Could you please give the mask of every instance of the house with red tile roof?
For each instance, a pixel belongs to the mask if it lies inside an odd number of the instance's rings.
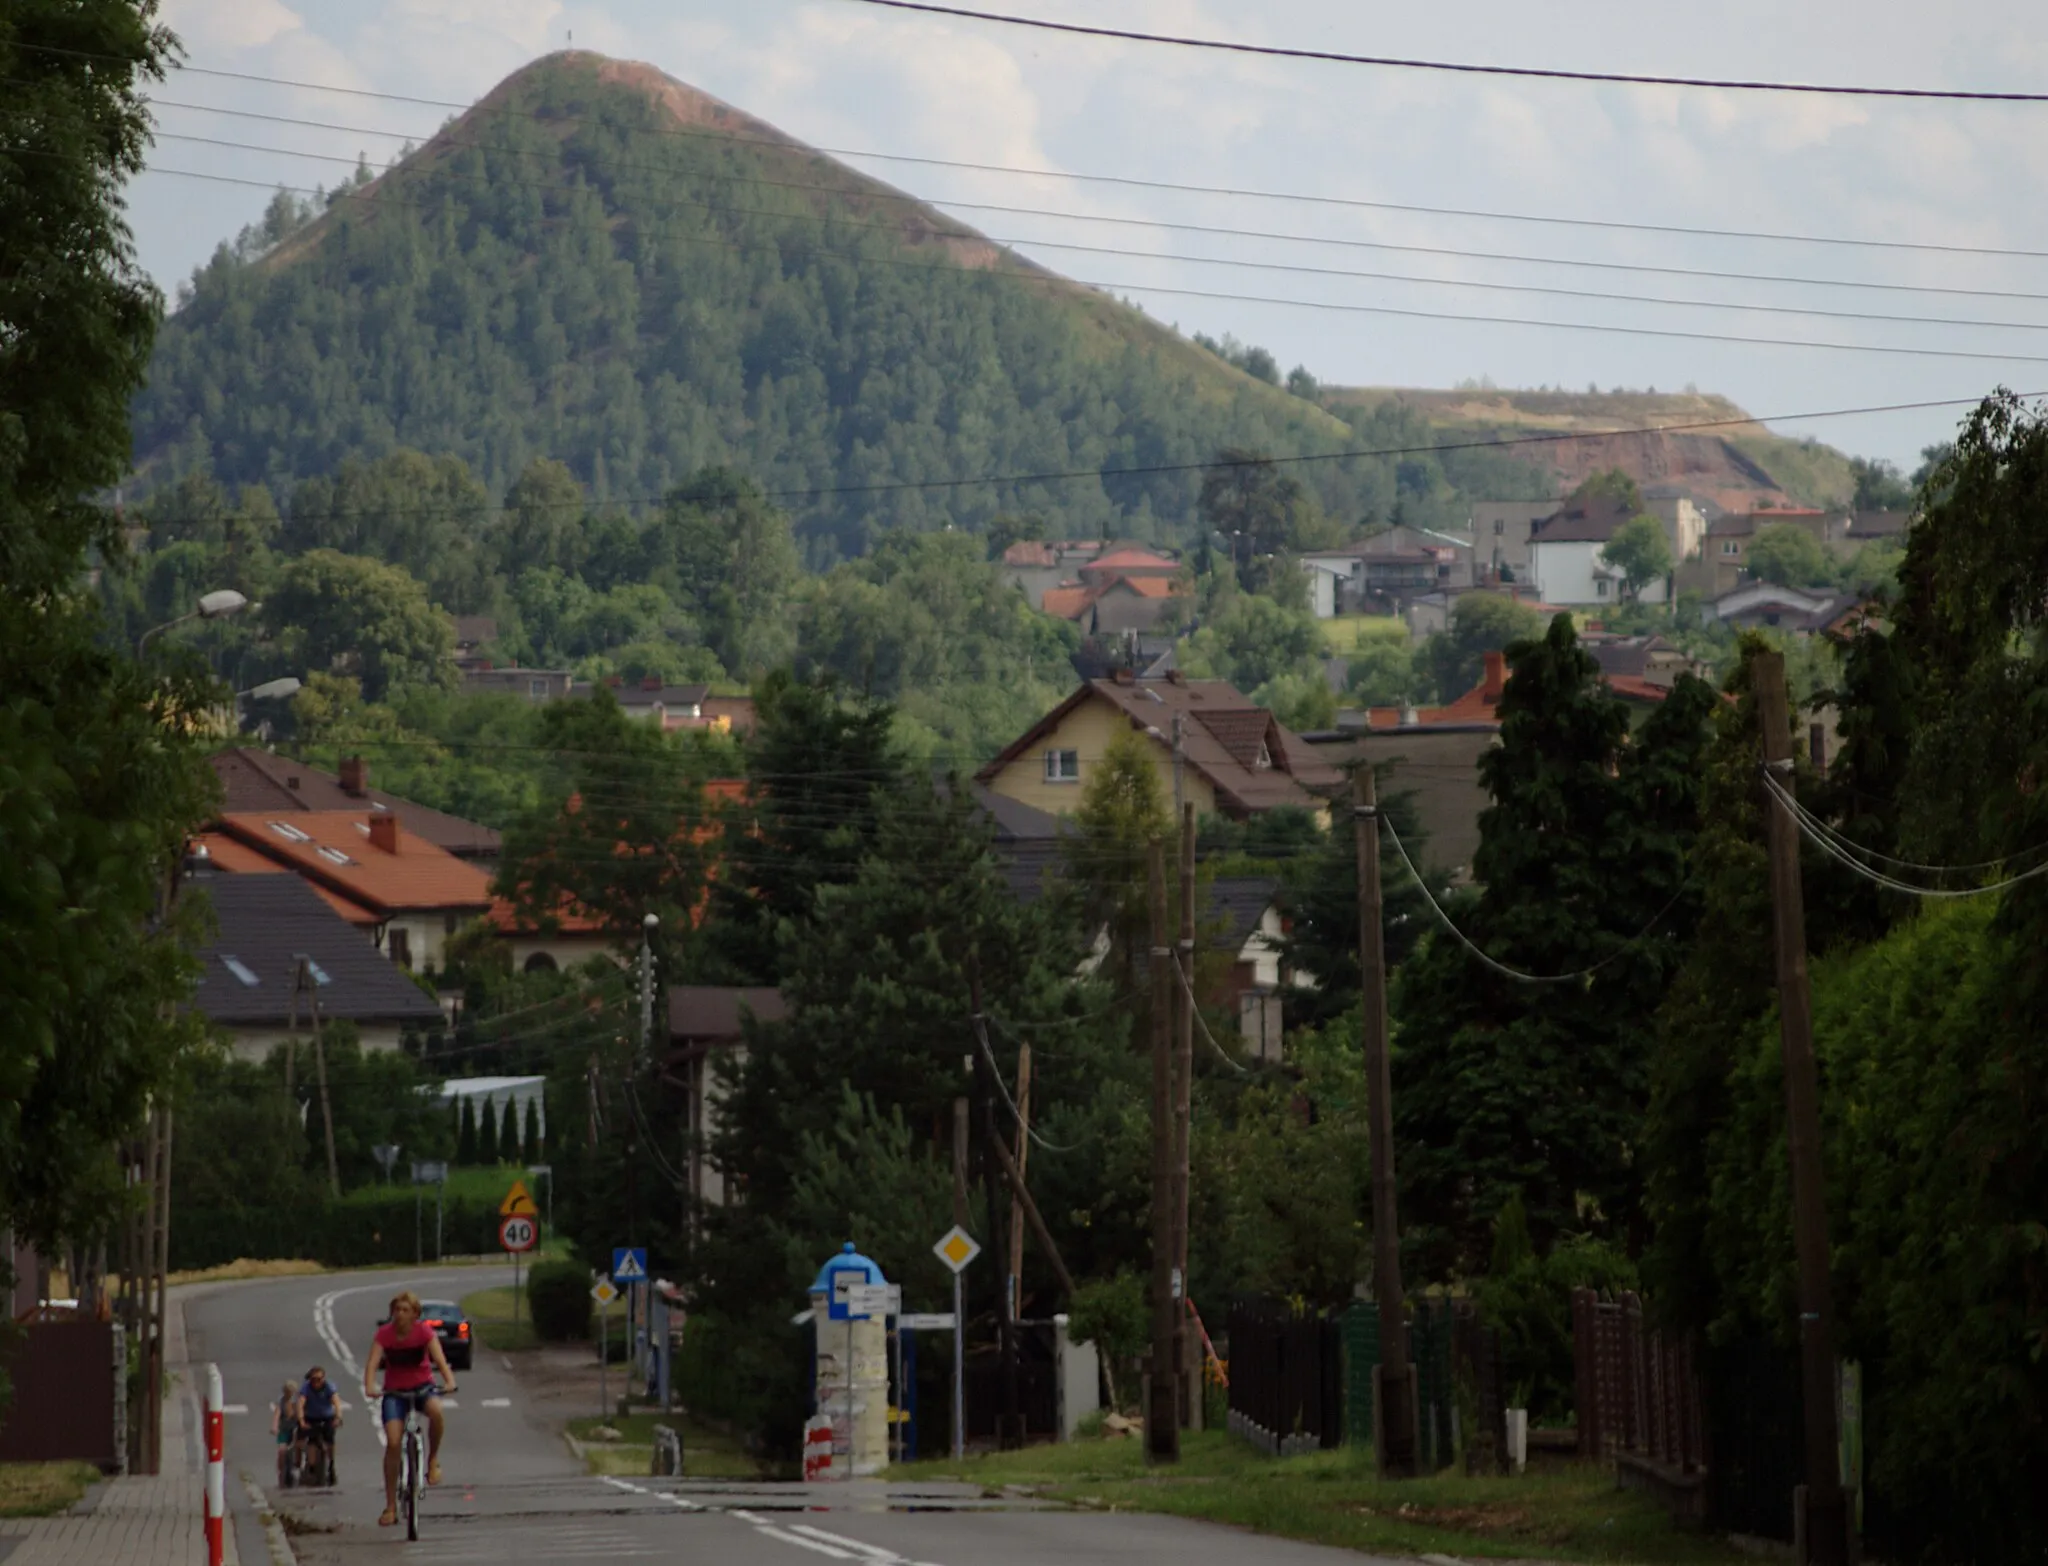
[[[371,918],[366,926],[376,946],[403,968],[440,967],[445,940],[469,921],[489,915],[494,902],[488,873],[405,828],[392,811],[336,811],[224,813],[214,827],[217,836],[271,860],[309,881],[317,890],[354,905]],[[361,914],[350,921],[364,925]]]
[[[500,834],[488,827],[401,798],[370,785],[371,765],[361,756],[343,758],[337,775],[303,762],[250,746],[235,746],[216,752],[209,759],[223,790],[222,810],[232,813],[374,810],[391,812],[409,831],[453,855],[489,870],[500,853]]]

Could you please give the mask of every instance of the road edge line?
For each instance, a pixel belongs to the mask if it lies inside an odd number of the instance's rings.
[[[244,1485],[250,1502],[264,1530],[270,1554],[272,1566],[298,1566],[297,1558],[290,1544],[288,1535],[281,1520],[271,1508],[266,1492],[244,1471],[239,1475]]]

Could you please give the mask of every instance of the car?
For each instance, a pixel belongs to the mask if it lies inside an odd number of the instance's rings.
[[[422,1302],[421,1319],[436,1330],[451,1368],[465,1371],[471,1368],[473,1352],[473,1325],[458,1304],[450,1301],[426,1300]]]

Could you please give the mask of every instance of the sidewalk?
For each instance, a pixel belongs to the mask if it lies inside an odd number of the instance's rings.
[[[165,1348],[170,1377],[161,1413],[162,1472],[155,1477],[122,1476],[93,1487],[73,1513],[47,1519],[0,1522],[0,1561],[7,1566],[207,1566],[204,1526],[204,1439],[196,1373],[185,1361],[183,1312],[175,1307],[167,1311]],[[239,1566],[233,1528],[225,1533],[227,1566]]]

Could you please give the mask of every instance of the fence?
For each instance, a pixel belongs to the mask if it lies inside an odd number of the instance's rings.
[[[0,1354],[13,1381],[13,1400],[0,1419],[0,1462],[75,1460],[91,1462],[112,1473],[123,1465],[121,1411],[125,1396],[125,1337],[117,1324],[85,1318],[29,1323]]]
[[[1614,1459],[1621,1484],[1656,1492],[1679,1519],[1704,1524],[1709,1514],[1706,1425],[1691,1334],[1668,1334],[1646,1326],[1640,1297],[1629,1291],[1617,1301],[1602,1300],[1589,1288],[1572,1293],[1578,1455]]]
[[[1284,1456],[1341,1445],[1345,1434],[1343,1335],[1336,1317],[1301,1312],[1290,1306],[1270,1301],[1251,1301],[1233,1305],[1228,1315],[1230,1366],[1228,1425],[1231,1431],[1273,1455]]]
[[[1451,1465],[1458,1436],[1453,1355],[1452,1306],[1447,1300],[1427,1298],[1412,1302],[1408,1318],[1410,1359],[1417,1371],[1419,1466],[1424,1473],[1435,1472]],[[1372,1303],[1353,1300],[1344,1314],[1348,1433],[1353,1444],[1370,1445],[1373,1423],[1372,1370],[1380,1362],[1378,1310]]]

